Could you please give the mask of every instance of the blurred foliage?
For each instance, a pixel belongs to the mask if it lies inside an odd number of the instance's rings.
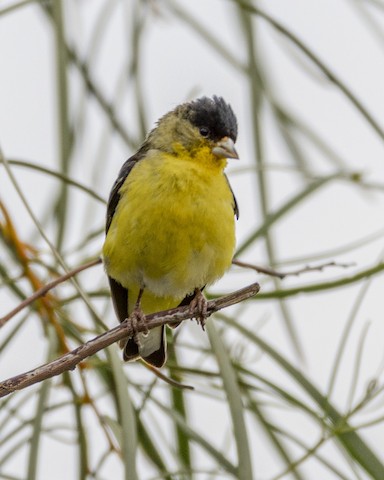
[[[348,407],[337,394],[340,366],[355,318],[371,284],[384,269],[381,257],[364,267],[344,270],[338,277],[325,277],[320,271],[307,282],[305,276],[285,281],[261,277],[262,291],[256,300],[216,316],[207,326],[207,336],[186,337],[184,325],[169,338],[169,360],[163,372],[172,379],[195,387],[194,391],[172,387],[140,364],[124,364],[115,345],[82,363],[77,370],[0,400],[0,478],[5,479],[47,479],[47,465],[58,452],[70,465],[62,478],[189,479],[309,479],[315,467],[322,479],[384,479],[384,454],[361,431],[384,423],[383,385],[378,376],[373,378],[357,401],[355,393],[362,383],[359,373],[367,330],[362,333],[355,353]],[[110,165],[113,141],[128,154],[136,149],[150,127],[150,99],[146,91],[144,55],[149,39],[159,22],[187,29],[199,45],[239,77],[246,90],[250,165],[233,173],[251,182],[258,214],[247,220],[249,228],[239,239],[236,257],[254,261],[262,250],[265,264],[278,268],[300,268],[303,264],[337,256],[369,246],[383,236],[383,230],[364,235],[359,233],[349,243],[284,262],[279,256],[274,228],[318,193],[335,184],[347,185],[359,194],[384,191],[383,184],[366,180],[360,172],[348,168],[348,163],[317,130],[294,114],[273,87],[275,80],[263,51],[261,29],[268,29],[287,50],[288,59],[299,64],[300,76],[318,75],[323,85],[331,85],[382,143],[383,129],[338,73],[299,36],[250,1],[216,1],[217,8],[229,16],[243,51],[239,53],[214,31],[188,1],[100,0],[91,20],[86,46],[75,20],[78,7],[86,17],[90,5],[70,1],[28,0],[0,5],[0,22],[34,8],[52,38],[55,69],[56,155],[52,165],[1,155],[1,176],[8,181],[27,213],[28,225],[20,224],[17,210],[0,194],[0,293],[15,305],[48,281],[98,256],[103,239],[105,199],[119,164]],[[0,353],[9,357],[38,355],[32,362],[43,362],[54,358],[105,330],[115,322],[105,279],[99,266],[44,296],[1,328]],[[335,292],[349,284],[357,286],[355,301],[345,322],[327,388],[319,388],[317,379],[303,372],[305,352],[289,301],[300,293]],[[120,45],[109,46],[111,52],[123,51],[121,71],[111,80],[108,70],[99,72],[99,60],[113,17],[120,14],[126,36]],[[295,184],[295,191],[277,206],[271,204],[270,179],[276,169],[285,168]],[[270,302],[272,313],[281,320],[284,345],[260,335],[262,301]],[[37,215],[32,197],[25,194],[22,174],[38,175],[47,191],[47,200]],[[275,167],[268,156],[266,121],[274,124],[275,135],[286,151],[286,163]],[[251,278],[251,273],[235,267],[228,274],[228,289]],[[326,159],[327,169],[320,170],[307,158],[306,144]],[[351,2],[351,8],[364,9],[366,3],[383,10],[382,2]],[[259,471],[265,455],[273,465],[266,475]],[[128,100],[131,119],[126,123],[121,107]],[[191,92],[200,87],[198,74],[188,87]],[[89,126],[95,116],[99,123],[97,134]],[[35,337],[25,341],[33,328]]]

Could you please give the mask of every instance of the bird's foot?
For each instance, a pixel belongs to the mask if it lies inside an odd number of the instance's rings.
[[[132,337],[136,344],[140,347],[140,339],[139,335],[141,332],[144,336],[148,335],[148,330],[147,326],[146,317],[141,308],[140,305],[135,305],[134,309],[131,313],[128,318],[132,329]],[[141,323],[144,327],[143,331],[139,332],[139,326]]]
[[[208,317],[207,308],[208,303],[204,295],[200,289],[195,289],[195,295],[191,302],[190,301],[189,310],[190,314],[196,319],[197,323],[201,325],[202,329],[205,330],[205,325],[207,317]]]

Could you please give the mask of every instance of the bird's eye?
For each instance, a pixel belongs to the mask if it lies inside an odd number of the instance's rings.
[[[207,137],[209,134],[210,133],[208,128],[206,127],[200,127],[200,131],[199,129],[200,134],[204,137]]]

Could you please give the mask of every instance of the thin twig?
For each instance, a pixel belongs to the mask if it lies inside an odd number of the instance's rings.
[[[20,390],[49,378],[60,374],[66,371],[73,370],[81,361],[116,342],[122,339],[133,335],[131,322],[128,319],[116,327],[92,339],[53,361],[36,368],[27,372],[8,379],[0,383],[0,397],[3,397],[17,390]],[[189,306],[185,306],[151,314],[146,317],[146,322],[140,322],[136,327],[136,332],[141,332],[152,329],[159,326],[167,324],[179,323],[192,317]],[[217,311],[243,301],[257,294],[260,288],[258,284],[254,283],[240,290],[214,300],[209,301],[207,305],[207,315],[209,316]]]
[[[97,258],[70,271],[51,282],[43,286],[43,287],[36,291],[31,296],[27,298],[5,316],[0,318],[0,328],[4,326],[6,322],[10,320],[14,316],[29,305],[38,299],[46,295],[51,289],[55,288],[58,284],[62,283],[82,271],[89,268],[101,263],[101,259]]]
[[[183,389],[194,390],[194,386],[184,384],[164,375],[159,369],[149,364],[142,360],[143,365],[155,375],[160,379],[166,383],[167,383],[173,387],[180,389]]]
[[[273,269],[269,267],[265,267],[248,263],[233,259],[232,263],[240,267],[252,269],[256,271],[270,276],[277,277],[280,279],[284,279],[288,276],[298,276],[304,273],[312,272],[317,271],[323,271],[325,268],[332,267],[348,268],[355,265],[352,263],[340,263],[333,261],[318,265],[314,266],[308,265],[299,269],[294,270],[286,272],[281,272]]]

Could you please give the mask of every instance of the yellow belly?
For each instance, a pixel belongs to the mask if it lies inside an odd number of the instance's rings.
[[[120,199],[103,248],[103,255],[107,273],[130,291],[130,304],[132,294],[136,295],[141,286],[146,288],[142,304],[144,312],[173,307],[195,289],[214,282],[221,277],[231,264],[235,243],[233,197],[223,172],[225,162],[218,160],[211,166],[189,160],[181,160],[170,155],[161,158],[151,157],[141,160],[131,171],[120,191]]]

